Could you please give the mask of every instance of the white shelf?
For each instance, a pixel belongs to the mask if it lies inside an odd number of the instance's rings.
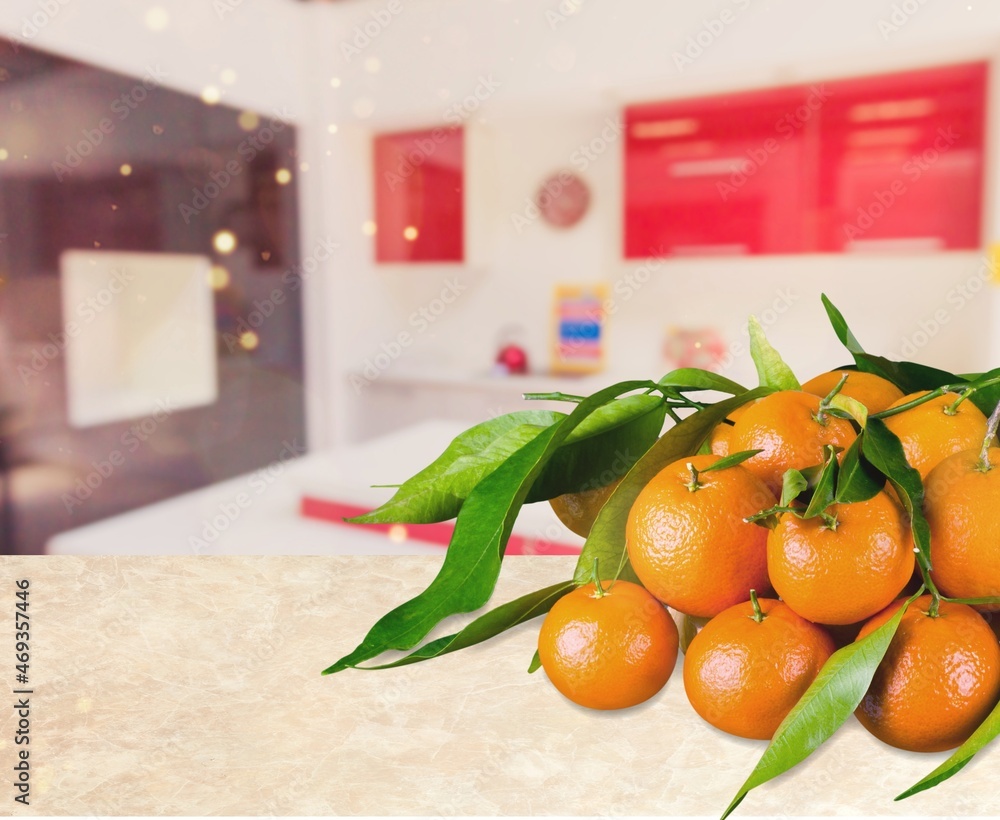
[[[488,373],[465,373],[427,368],[385,373],[372,383],[396,386],[437,387],[456,388],[500,393],[561,392],[586,395],[607,386],[616,380],[614,376],[606,372],[584,375],[577,377],[559,374],[539,374],[500,376],[492,376]],[[358,378],[363,378],[363,374],[356,372]]]

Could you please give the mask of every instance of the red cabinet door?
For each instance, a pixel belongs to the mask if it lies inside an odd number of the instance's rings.
[[[980,247],[984,164],[983,154],[987,68],[984,62],[755,92],[632,106],[626,109],[624,242],[626,256],[705,254],[767,254],[894,249],[963,249]]]
[[[436,128],[428,130],[376,135],[374,139],[374,194],[376,218],[376,261],[381,262],[459,262],[464,260],[464,133],[461,128]]]
[[[626,109],[625,186],[625,253],[629,259],[657,254],[741,254],[790,253],[805,250],[807,236],[802,215],[805,200],[806,125],[813,117],[812,111],[796,116],[805,101],[806,89],[795,87],[667,103],[636,105]]]
[[[829,83],[831,95],[822,112],[818,210],[821,215],[820,251],[893,249],[958,249],[979,247],[981,240],[986,64],[976,63]]]

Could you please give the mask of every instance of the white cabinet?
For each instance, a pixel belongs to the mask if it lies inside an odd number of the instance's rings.
[[[471,425],[503,414],[520,410],[543,409],[571,412],[574,405],[568,402],[546,401],[526,401],[521,397],[528,392],[547,393],[557,391],[574,395],[586,396],[613,383],[616,379],[607,373],[577,378],[541,375],[492,377],[488,375],[414,370],[404,373],[385,373],[359,390],[352,427],[354,440],[359,441],[381,435],[424,420],[440,420],[457,421]],[[348,384],[347,388],[353,392],[355,388]]]

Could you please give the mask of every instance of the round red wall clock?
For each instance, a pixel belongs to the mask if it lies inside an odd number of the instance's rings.
[[[535,201],[543,218],[552,226],[562,228],[570,228],[581,220],[589,208],[591,196],[589,187],[585,181],[575,174],[565,171],[548,177],[536,193]]]

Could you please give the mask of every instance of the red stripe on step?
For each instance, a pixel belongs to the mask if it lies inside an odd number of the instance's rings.
[[[328,522],[341,526],[362,528],[367,531],[389,533],[393,527],[401,527],[405,538],[448,547],[455,526],[449,522],[426,524],[354,524],[343,520],[367,513],[370,509],[355,505],[307,496],[303,496],[300,506],[300,514],[304,517]],[[537,539],[530,539],[513,533],[508,541],[506,555],[578,555],[581,548],[573,545]]]

